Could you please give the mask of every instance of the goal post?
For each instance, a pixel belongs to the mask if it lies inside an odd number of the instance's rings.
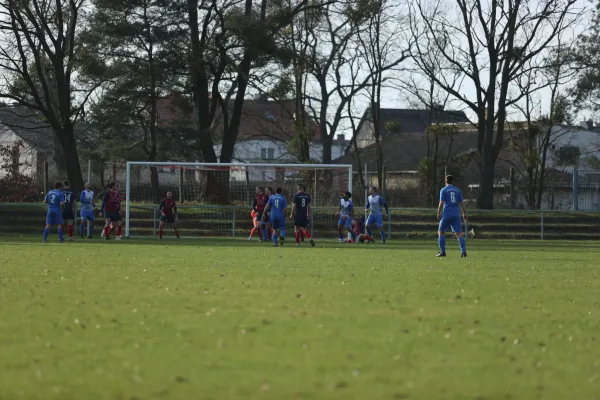
[[[165,162],[127,162],[125,177],[125,237],[155,237],[160,218],[159,205],[168,191],[172,192],[179,211],[179,227],[182,237],[217,236],[247,236],[252,226],[251,213],[256,187],[270,187],[274,190],[278,186],[283,189],[283,194],[288,200],[288,214],[291,210],[292,200],[297,184],[304,184],[312,200],[311,228],[321,235],[334,233],[334,215],[342,192],[353,191],[352,165],[340,164],[282,164],[260,163],[229,163]],[[165,231],[165,236],[170,235],[168,226]],[[292,222],[288,221],[288,230],[292,228]]]

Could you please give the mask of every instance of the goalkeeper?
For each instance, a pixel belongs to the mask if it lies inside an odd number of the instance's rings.
[[[172,192],[167,192],[167,196],[160,204],[159,209],[161,213],[161,216],[159,228],[159,239],[162,239],[165,223],[171,223],[177,238],[181,238],[180,237],[177,227],[177,207],[174,199],[173,198]]]

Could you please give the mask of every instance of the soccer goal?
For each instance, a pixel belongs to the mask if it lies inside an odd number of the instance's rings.
[[[291,209],[291,202],[298,184],[303,184],[312,199],[312,209],[310,227],[313,233],[321,237],[333,235],[337,222],[335,216],[341,193],[352,189],[352,165],[302,164],[228,163],[152,162],[128,162],[126,170],[125,216],[125,233],[127,237],[156,237],[161,217],[159,204],[166,196],[167,192],[171,192],[178,208],[178,227],[182,237],[223,236],[247,238],[253,225],[251,214],[255,196],[256,187],[272,188],[281,187],[285,196],[289,199],[288,213]],[[171,236],[171,230],[168,225],[165,229],[165,237]],[[292,229],[292,222],[288,221],[288,230]]]

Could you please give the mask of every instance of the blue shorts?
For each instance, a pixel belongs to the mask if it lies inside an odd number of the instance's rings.
[[[296,215],[294,219],[294,226],[304,228],[308,225],[307,217],[305,214],[304,216],[300,216]]]
[[[95,219],[94,212],[92,211],[85,211],[83,209],[80,213],[81,220],[85,220],[94,221]]]
[[[440,221],[438,232],[447,232],[450,228],[455,233],[462,233],[462,221],[459,215],[443,215]]]
[[[46,218],[46,225],[61,225],[63,222],[62,214],[61,210],[48,210]]]
[[[270,223],[271,221],[271,228],[274,229],[280,229],[285,228],[285,218],[283,217],[272,217]]]
[[[366,226],[374,225],[379,228],[383,228],[383,217],[380,213],[379,215],[370,214],[367,219]]]
[[[341,216],[338,222],[338,226],[343,226],[350,230],[352,227],[352,217],[350,216]]]

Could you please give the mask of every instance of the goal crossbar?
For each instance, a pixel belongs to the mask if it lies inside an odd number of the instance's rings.
[[[125,236],[130,238],[130,219],[129,217],[131,209],[131,170],[133,166],[164,167],[179,167],[183,168],[187,167],[226,168],[283,168],[292,170],[296,169],[311,170],[336,169],[348,170],[348,191],[351,191],[352,185],[352,170],[353,168],[351,164],[286,164],[264,163],[213,163],[191,162],[179,162],[175,161],[167,162],[159,162],[129,161],[126,166],[126,203]]]

